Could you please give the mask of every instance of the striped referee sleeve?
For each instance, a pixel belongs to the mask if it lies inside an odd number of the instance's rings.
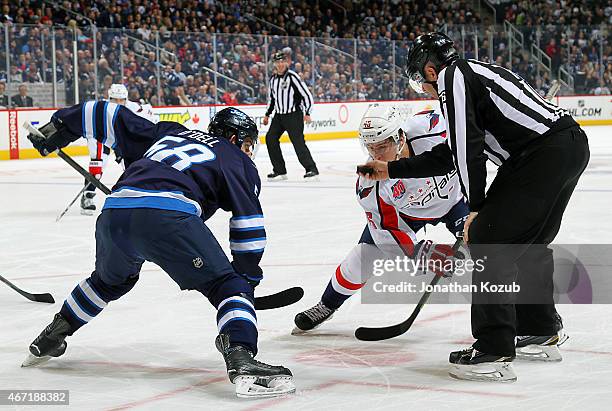
[[[476,102],[464,74],[468,73],[469,67],[465,61],[459,61],[441,71],[438,81],[438,87],[440,103],[447,123],[447,134],[464,194],[469,201],[470,211],[479,211],[484,203],[486,183],[486,163],[487,157],[484,151],[485,147],[485,132],[479,125],[476,118]]]
[[[300,103],[304,115],[310,115],[313,103],[313,97],[306,84],[299,76],[298,74],[292,71],[288,72],[295,90],[301,95],[302,99]]]
[[[272,113],[275,107],[275,96],[273,90],[273,84],[274,76],[272,76],[269,82],[268,87],[268,101],[269,101],[267,109],[265,115],[269,117]]]

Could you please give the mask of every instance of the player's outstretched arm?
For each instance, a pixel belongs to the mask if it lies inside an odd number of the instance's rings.
[[[372,160],[362,165],[358,166],[357,173],[366,178],[373,180],[385,180],[391,178],[422,178],[426,177],[446,175],[454,169],[454,164],[452,154],[448,145],[444,143],[435,146],[430,150],[422,153],[418,155],[389,162]]]

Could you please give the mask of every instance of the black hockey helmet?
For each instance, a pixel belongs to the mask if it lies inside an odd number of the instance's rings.
[[[420,35],[414,42],[408,53],[405,73],[408,77],[411,86],[415,91],[423,93],[422,84],[426,82],[424,69],[427,63],[431,62],[438,73],[446,66],[456,60],[459,56],[454,46],[454,42],[447,35],[437,32],[433,32]]]
[[[229,107],[223,109],[215,114],[211,120],[208,129],[209,133],[217,136],[221,136],[228,139],[233,135],[236,135],[236,144],[241,148],[245,138],[250,137],[253,144],[256,144],[258,140],[258,128],[254,121],[245,112],[233,107]]]

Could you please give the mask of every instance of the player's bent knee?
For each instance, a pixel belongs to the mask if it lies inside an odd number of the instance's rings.
[[[97,271],[94,271],[90,277],[91,284],[96,291],[101,294],[100,297],[107,301],[112,301],[117,299],[129,292],[135,285],[139,279],[139,275],[138,273],[123,279],[122,282],[118,282],[110,281]]]
[[[250,299],[254,300],[254,292],[253,288],[245,278],[233,272],[223,275],[198,287],[197,290],[207,297],[213,306],[217,307],[223,300],[231,296],[240,295],[244,294],[246,296]]]

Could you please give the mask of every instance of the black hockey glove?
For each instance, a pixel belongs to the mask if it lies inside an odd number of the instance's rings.
[[[72,142],[77,140],[80,136],[71,133],[59,119],[53,118],[52,121],[42,126],[39,130],[42,135],[35,133],[30,133],[27,137],[42,156],[46,156],[53,152],[66,146]]]

